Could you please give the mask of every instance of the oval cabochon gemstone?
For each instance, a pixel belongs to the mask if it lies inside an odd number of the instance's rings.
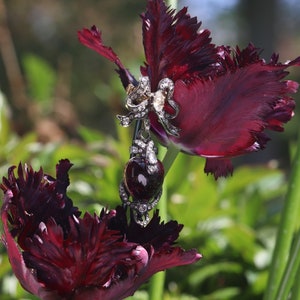
[[[156,171],[150,174],[147,170],[147,162],[145,158],[137,156],[130,159],[125,167],[124,174],[124,182],[126,187],[128,191],[132,197],[138,200],[143,200],[148,201],[152,199],[160,190],[162,186],[164,178],[164,170],[162,162],[159,159],[157,162],[157,166]]]

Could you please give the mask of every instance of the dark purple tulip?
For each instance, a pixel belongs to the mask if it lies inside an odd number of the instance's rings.
[[[293,115],[295,103],[289,94],[297,92],[298,83],[290,80],[282,80],[289,73],[285,70],[291,66],[300,66],[300,57],[283,64],[278,62],[278,56],[274,54],[268,63],[259,57],[260,51],[252,43],[242,50],[238,47],[216,46],[211,43],[210,32],[206,30],[199,31],[201,23],[187,13],[187,8],[183,8],[178,13],[166,6],[163,0],[147,0],[147,10],[142,16],[143,41],[146,61],[145,65],[141,68],[141,76],[149,76],[152,92],[156,92],[160,80],[164,78],[170,78],[175,85],[173,98],[179,108],[178,116],[170,121],[179,130],[179,136],[168,134],[163,127],[154,113],[150,111],[151,128],[165,146],[172,144],[185,153],[202,156],[206,158],[205,172],[214,174],[215,178],[228,175],[233,169],[231,162],[232,157],[263,149],[269,139],[264,132],[267,129],[278,131],[283,131],[283,124],[289,121]],[[80,42],[116,64],[122,82],[125,88],[131,83],[136,85],[136,81],[123,65],[111,48],[103,45],[100,31],[94,26],[90,29],[84,29],[78,32]],[[172,111],[171,107],[166,104],[165,111]]]
[[[99,216],[86,213],[80,218],[80,213],[65,193],[69,183],[68,171],[72,164],[67,160],[61,160],[57,166],[56,179],[43,173],[42,168],[36,173],[31,167],[19,165],[16,177],[13,167],[9,169],[7,178],[3,178],[3,182],[0,186],[4,193],[4,200],[1,211],[1,216],[4,232],[2,238],[7,250],[12,269],[23,287],[28,291],[42,299],[92,299],[115,300],[122,299],[131,295],[147,280],[155,273],[172,267],[189,264],[197,261],[202,257],[194,250],[185,251],[173,245],[183,226],[174,221],[166,223],[161,223],[157,211],[147,227],[142,227],[132,222],[127,222],[126,213],[123,208],[119,207],[115,210],[102,210]]]

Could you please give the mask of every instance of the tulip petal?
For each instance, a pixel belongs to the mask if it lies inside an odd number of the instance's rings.
[[[5,196],[4,203],[1,212],[1,218],[3,225],[4,232],[2,238],[2,240],[7,250],[8,256],[14,273],[17,278],[24,289],[33,294],[37,295],[42,286],[36,279],[32,273],[31,270],[26,267],[25,263],[20,250],[19,249],[16,242],[9,231],[8,220],[8,213],[6,207],[10,198],[7,192]]]
[[[175,87],[174,99],[180,106],[180,112],[172,124],[181,129],[179,142],[185,151],[204,156],[213,157],[235,156],[241,153],[257,141],[255,133],[260,132],[269,125],[265,117],[271,115],[277,103],[282,99],[294,106],[294,101],[286,98],[287,87],[285,82],[279,82],[276,72],[270,72],[262,66],[256,64],[240,69],[234,73],[228,73],[225,75],[209,81],[196,80],[191,84],[187,85],[182,81],[177,81]],[[170,137],[175,142],[176,138]]]
[[[233,172],[233,166],[230,159],[222,158],[217,159],[213,159],[207,158],[204,170],[206,174],[210,173],[214,175],[215,179],[219,178],[220,177],[225,177],[230,174],[231,176]]]
[[[126,276],[126,269],[134,268],[137,257],[133,252],[137,244],[122,242],[122,238],[116,231],[108,230],[106,226],[106,219],[101,220],[96,216],[92,216],[87,213],[81,218],[70,220],[71,230],[67,238],[64,238],[63,232],[53,219],[48,222],[43,230],[35,235],[32,239],[27,240],[27,250],[23,255],[27,267],[36,271],[36,275],[39,281],[46,285],[48,289],[56,291],[61,295],[71,295],[75,289],[82,289],[95,286],[103,288],[107,288],[114,284],[114,281]]]
[[[198,254],[196,250],[185,251],[178,247],[171,248],[166,247],[164,252],[162,251],[156,254],[151,257],[151,261],[147,267],[137,276],[129,276],[126,280],[119,282],[115,287],[114,285],[115,292],[120,298],[114,297],[110,298],[116,300],[125,298],[130,296],[134,294],[138,287],[148,280],[154,274],[160,271],[166,270],[166,269],[177,266],[181,266],[194,263],[198,261],[202,256]],[[109,291],[113,294],[114,290]]]
[[[3,178],[3,182],[0,187],[6,194],[9,190],[12,194],[9,207],[8,207],[10,215],[11,234],[18,237],[18,244],[25,250],[25,238],[33,235],[41,222],[46,222],[51,216],[55,217],[56,222],[62,226],[67,231],[69,226],[67,217],[74,214],[79,217],[80,213],[77,208],[73,206],[72,200],[67,197],[66,193],[66,189],[69,184],[69,179],[67,173],[71,166],[68,160],[61,160],[57,166],[57,180],[50,176],[44,174],[41,168],[37,173],[30,167],[19,165],[17,170],[18,174],[18,178],[15,177],[14,172],[15,167],[11,167],[8,172],[8,178]]]
[[[187,79],[196,76],[209,76],[214,68],[213,64],[215,63],[218,57],[216,48],[211,42],[210,33],[207,29],[199,32],[201,22],[198,23],[196,17],[191,18],[187,13],[187,8],[185,7],[175,14],[175,10],[168,8],[163,1],[159,1],[149,0],[146,12],[142,15],[143,25],[143,41],[146,59],[146,65],[140,69],[144,76],[149,76],[151,84],[152,91],[156,91],[158,83],[161,79],[167,77],[174,81],[178,79]]]
[[[124,67],[119,58],[112,49],[111,47],[108,47],[103,44],[101,32],[98,30],[96,26],[92,26],[91,29],[85,28],[78,32],[78,38],[81,43],[91,49],[95,51],[101,55],[117,65],[118,69],[117,71],[123,84],[125,89],[130,83],[136,83],[135,79],[129,71]]]
[[[179,247],[174,247],[174,244],[183,226],[174,221],[170,221],[166,223],[160,221],[158,211],[155,212],[150,222],[144,228],[133,222],[127,223],[125,210],[121,207],[116,208],[116,217],[111,219],[110,227],[116,230],[120,229],[129,241],[138,243],[148,250],[148,263],[141,268],[137,274],[132,274],[128,273],[128,278],[123,281],[119,281],[110,292],[115,291],[122,299],[129,296],[133,295],[137,288],[146,281],[154,274],[160,271],[177,266],[181,266],[194,263],[201,259],[203,257],[194,249],[186,251]],[[111,299],[119,299],[114,297],[111,293]]]
[[[228,160],[223,161],[218,170],[216,164],[212,165],[212,160],[216,158],[229,158],[264,148],[268,139],[263,132],[266,128],[278,131],[283,130],[283,124],[291,119],[295,105],[294,100],[287,94],[294,93],[299,86],[296,82],[282,80],[288,73],[285,69],[293,65],[299,65],[300,58],[286,64],[265,63],[261,60],[252,61],[249,57],[246,64],[243,60],[240,65],[234,66],[227,64],[228,69],[208,80],[199,79],[186,83],[182,80],[178,80],[175,84],[174,99],[181,109],[172,124],[180,129],[180,137],[167,136],[160,124],[153,117],[151,120],[154,131],[159,134],[165,144],[172,142],[188,153],[202,156],[211,159],[207,162],[206,171],[214,173],[216,177],[223,176],[232,171],[232,167],[228,165]],[[242,56],[236,56],[235,61],[241,60]]]

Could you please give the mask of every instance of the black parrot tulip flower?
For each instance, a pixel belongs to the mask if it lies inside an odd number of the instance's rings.
[[[149,111],[151,130],[165,146],[175,146],[185,153],[206,157],[205,172],[214,174],[215,178],[228,175],[233,171],[231,158],[236,156],[263,149],[269,139],[264,130],[283,131],[283,124],[291,119],[296,104],[289,94],[297,92],[298,82],[283,79],[288,75],[287,68],[300,65],[300,57],[285,63],[279,63],[277,55],[273,54],[269,62],[264,61],[260,56],[260,50],[250,43],[245,49],[217,46],[211,43],[210,32],[206,30],[200,30],[201,23],[187,13],[187,7],[177,12],[167,7],[163,0],[147,0],[147,11],[142,16],[142,25],[143,41],[146,63],[141,68],[141,76],[149,78],[151,91],[155,93],[161,80],[166,78],[171,80],[174,84],[173,100],[178,108],[178,113],[170,122],[174,128],[178,128],[178,135],[169,133],[154,113]],[[84,29],[78,32],[80,42],[116,64],[120,78],[125,89],[132,85],[137,86],[138,82],[124,66],[113,50],[103,44],[101,33],[94,25],[91,29]],[[164,109],[172,114],[172,107],[166,103]]]
[[[122,206],[110,211],[103,209],[99,216],[86,213],[81,217],[81,213],[73,204],[66,194],[66,190],[69,184],[68,172],[71,166],[69,160],[61,160],[57,166],[57,174],[56,179],[45,174],[41,168],[37,173],[31,167],[19,165],[17,169],[17,177],[13,167],[8,170],[8,178],[4,178],[0,187],[4,193],[4,199],[1,211],[1,219],[4,231],[2,240],[7,249],[10,262],[15,275],[26,290],[44,300],[78,299],[87,299],[118,300],[130,296],[146,281],[155,273],[172,267],[194,263],[200,259],[201,255],[195,250],[185,251],[179,247],[173,245],[183,226],[174,221],[166,223],[161,222],[157,212],[147,226],[142,227],[134,222],[127,222],[126,213]]]

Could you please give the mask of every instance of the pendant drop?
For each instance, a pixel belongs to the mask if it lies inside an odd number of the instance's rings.
[[[157,157],[157,150],[151,137],[150,130],[149,112],[154,112],[167,134],[175,136],[179,136],[179,129],[169,122],[175,118],[179,112],[179,108],[173,99],[174,83],[168,78],[161,79],[158,85],[158,90],[155,92],[151,92],[149,77],[143,76],[135,86],[130,84],[127,89],[126,106],[129,111],[128,115],[116,115],[120,122],[121,126],[126,127],[130,125],[133,121],[136,121],[136,126],[132,144],[130,148],[130,158],[124,169],[123,178],[119,187],[119,193],[123,205],[130,208],[135,222],[142,226],[146,226],[149,222],[149,213],[157,204],[162,194],[162,187],[164,179],[164,168],[162,163]],[[169,106],[173,111],[172,115],[165,110],[165,106]]]
[[[120,197],[124,205],[131,208],[135,222],[145,227],[149,221],[149,216],[148,212],[156,206],[162,194],[162,187],[164,179],[164,168],[162,162],[156,158],[157,150],[154,146],[154,143],[148,135],[147,139],[140,134],[139,137],[134,140],[130,152],[131,156],[124,169],[123,179],[120,185],[119,190]]]
[[[134,157],[130,159],[125,167],[124,174],[124,183],[127,190],[131,196],[135,199],[140,199],[140,201],[149,202],[154,197],[158,194],[162,187],[163,182],[164,178],[164,169],[162,164],[160,160],[157,160],[157,162],[154,166],[154,171],[150,173],[147,167],[147,159],[140,157]]]

